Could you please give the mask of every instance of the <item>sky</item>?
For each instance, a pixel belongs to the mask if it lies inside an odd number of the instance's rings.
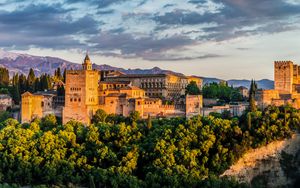
[[[50,56],[59,57],[77,63],[81,63],[87,50],[93,62],[97,64],[108,64],[114,66],[126,68],[147,68],[158,67],[183,73],[187,75],[194,75],[227,79],[273,79],[273,60],[290,60],[300,63],[300,0],[84,0],[0,0],[0,48],[4,50],[42,56]]]

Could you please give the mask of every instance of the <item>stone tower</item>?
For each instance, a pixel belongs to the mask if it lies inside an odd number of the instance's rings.
[[[82,70],[68,70],[66,73],[65,98],[65,106],[63,110],[63,124],[64,124],[73,119],[77,121],[81,122],[87,125],[90,124],[90,120],[97,109],[99,104],[98,99],[98,83],[100,79],[98,71],[92,69],[92,64],[88,55],[87,54],[82,65]]]
[[[88,53],[87,53],[83,63],[82,66],[83,70],[92,70],[92,64],[88,55]]]
[[[275,61],[274,64],[274,89],[279,91],[280,94],[291,94],[293,90],[293,75],[294,75],[293,71],[294,67],[293,66],[293,62],[289,61]]]

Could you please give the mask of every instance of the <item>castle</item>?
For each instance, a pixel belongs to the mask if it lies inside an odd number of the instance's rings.
[[[201,114],[202,105],[202,95],[185,95],[185,89],[190,81],[195,81],[198,87],[202,88],[202,79],[195,77],[187,77],[182,75],[168,74],[155,74],[133,75],[126,75],[117,71],[100,71],[92,69],[92,62],[87,54],[80,70],[70,70],[66,71],[65,89],[64,103],[62,99],[54,94],[47,92],[30,93],[28,92],[22,94],[21,113],[21,122],[29,122],[35,118],[40,118],[52,113],[62,118],[63,125],[72,119],[83,123],[89,125],[93,116],[98,109],[102,109],[109,114],[114,114],[126,116],[135,111],[139,112],[143,119],[149,116],[160,117],[184,116],[189,117]]]
[[[274,90],[258,90],[256,94],[256,98],[257,104],[262,109],[270,105],[279,106],[289,104],[296,108],[300,108],[300,66],[296,65],[291,61],[274,61]]]

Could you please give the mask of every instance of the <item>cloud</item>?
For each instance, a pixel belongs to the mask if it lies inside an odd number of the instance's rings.
[[[10,12],[6,11],[0,11],[0,39],[2,46],[8,47],[13,46],[16,48],[21,48],[33,46],[48,48],[64,48],[62,47],[77,48],[80,43],[79,37],[73,37],[76,35],[83,35],[94,34],[98,32],[99,23],[94,20],[90,15],[86,15],[77,19],[73,19],[71,16],[67,16],[75,9],[67,9],[63,8],[58,4],[57,6],[39,5],[31,5]]]
[[[59,49],[80,49],[84,50],[88,48],[93,52],[109,56],[115,56],[127,58],[141,58],[153,61],[169,61],[213,58],[221,56],[217,54],[204,53],[198,52],[203,55],[177,54],[182,53],[182,48],[196,44],[200,45],[207,42],[228,41],[235,38],[266,34],[270,34],[295,30],[299,30],[300,4],[293,1],[275,0],[190,0],[186,1],[178,0],[167,0],[163,1],[141,0],[134,1],[126,0],[92,0],[88,1],[72,0],[61,0],[61,5],[48,1],[40,0],[23,2],[14,0],[14,3],[3,3],[10,6],[0,9],[0,47],[8,47],[21,49],[33,47]],[[171,54],[166,52],[172,50]]]

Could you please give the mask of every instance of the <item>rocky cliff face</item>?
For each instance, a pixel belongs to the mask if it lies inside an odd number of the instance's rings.
[[[227,170],[220,176],[227,176],[236,178],[239,182],[245,182],[252,185],[252,187],[290,187],[296,184],[300,174],[299,164],[300,146],[300,134],[296,134],[290,139],[284,140],[271,143],[266,146],[256,149],[252,150],[248,152],[236,163]]]

